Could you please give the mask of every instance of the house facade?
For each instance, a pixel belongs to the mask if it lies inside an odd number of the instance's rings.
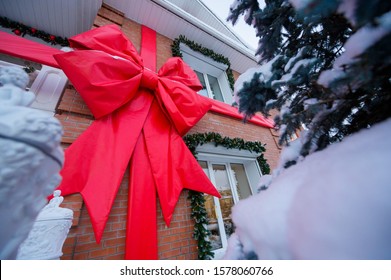
[[[188,141],[202,141],[196,148],[198,162],[220,194],[220,199],[205,194],[205,207],[209,222],[208,229],[210,233],[207,239],[216,258],[221,258],[227,246],[227,240],[234,227],[230,219],[231,210],[235,203],[258,192],[258,180],[262,175],[262,169],[257,159],[261,153],[240,148],[240,143],[252,143],[258,141],[265,145],[264,157],[272,169],[276,166],[280,151],[277,134],[271,127],[272,122],[259,116],[244,123],[240,116],[231,105],[234,101],[232,91],[232,82],[238,78],[241,73],[256,65],[256,60],[251,50],[200,1],[159,0],[120,1],[109,0],[105,1],[91,1],[90,10],[97,10],[91,29],[115,23],[140,52],[142,24],[156,31],[156,63],[158,69],[171,57],[180,55],[185,62],[195,71],[203,87],[198,93],[212,100],[212,107],[196,125],[187,133]],[[123,259],[125,255],[126,223],[128,212],[128,186],[129,176],[126,172],[114,202],[100,244],[96,243],[93,229],[88,211],[80,194],[66,196],[62,206],[74,210],[73,224],[63,248],[63,259]],[[65,150],[93,123],[93,115],[79,94],[61,70],[30,62],[36,70],[32,76],[30,90],[38,95],[33,107],[53,113],[62,123],[64,130],[62,141]],[[199,259],[199,243],[194,237],[194,218],[189,191],[183,190],[176,205],[170,226],[166,226],[159,205],[157,206],[158,226],[158,259]],[[23,60],[1,55],[0,65],[23,64]],[[12,11],[6,11],[5,16],[20,21]],[[222,137],[232,145],[216,144]]]

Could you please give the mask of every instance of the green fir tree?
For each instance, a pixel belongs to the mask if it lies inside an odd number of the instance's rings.
[[[235,85],[235,92],[239,102],[239,110],[249,117],[260,111],[267,116],[271,109],[276,109],[280,112],[275,121],[280,131],[280,143],[285,144],[293,133],[305,127],[305,133],[302,133],[300,155],[304,156],[323,149],[331,143],[339,141],[344,137],[361,129],[366,128],[391,116],[391,1],[337,0],[293,0],[289,1],[279,0],[266,0],[262,7],[257,0],[237,0],[232,4],[229,18],[234,24],[242,14],[247,22],[255,28],[259,39],[259,47],[256,53],[259,57],[259,67],[244,75],[248,79]]]

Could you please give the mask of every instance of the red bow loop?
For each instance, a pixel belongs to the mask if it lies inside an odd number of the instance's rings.
[[[161,67],[158,73],[159,77],[170,77],[171,80],[175,80],[197,92],[197,91],[202,90],[203,87],[200,82],[195,72],[180,58],[176,57],[172,57],[167,60],[165,64]]]
[[[136,49],[132,43],[128,40],[120,30],[119,26],[112,24],[93,29],[72,37],[69,39],[70,45],[73,48],[83,50],[91,49],[98,50],[105,52],[114,56],[118,56],[126,59],[135,61],[139,65],[143,65],[142,60],[138,54]]]
[[[164,108],[164,112],[168,114],[169,118],[179,134],[182,136],[186,134],[204,115],[211,107],[209,100],[202,98],[190,88],[182,84],[167,78],[161,78],[158,84],[158,89],[156,92],[157,99],[161,108]]]
[[[181,136],[185,135],[202,117],[211,107],[211,103],[206,99],[200,97],[195,91],[201,90],[202,87],[197,76],[193,70],[178,57],[168,59],[166,63],[159,69],[158,76],[160,77],[156,94],[160,107],[164,109],[164,112],[168,114],[169,118],[176,129]]]
[[[77,91],[78,91],[96,119],[100,118],[111,113],[119,108],[133,99],[137,92],[141,81],[143,68],[137,62],[108,54],[102,51],[90,50],[78,50],[54,55],[55,59],[70,80]]]

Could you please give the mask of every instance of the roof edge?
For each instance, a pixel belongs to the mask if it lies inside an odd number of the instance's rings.
[[[255,62],[257,62],[255,55],[255,53],[252,53],[251,50],[246,47],[241,45],[237,42],[223,34],[219,33],[218,31],[204,23],[195,17],[186,12],[170,2],[166,0],[151,0],[151,1],[165,9],[171,12],[177,16],[185,20],[194,26],[200,29],[211,36],[224,43]]]

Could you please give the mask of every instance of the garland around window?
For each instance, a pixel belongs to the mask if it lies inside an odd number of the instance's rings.
[[[249,142],[239,138],[234,138],[222,137],[220,134],[213,132],[207,133],[197,133],[184,136],[184,140],[189,149],[196,158],[197,153],[196,150],[197,146],[212,142],[216,146],[222,146],[228,149],[233,149],[246,150],[260,154],[257,158],[262,174],[270,174],[270,167],[263,155],[265,148],[263,144],[259,142]],[[214,254],[212,251],[212,247],[208,237],[210,233],[207,229],[208,222],[207,213],[205,207],[205,199],[203,194],[195,191],[190,190],[188,198],[190,200],[192,211],[191,216],[195,222],[193,236],[198,241],[198,258],[202,260],[207,260],[213,258]]]
[[[234,87],[235,80],[233,74],[233,73],[230,67],[231,66],[230,62],[228,58],[220,54],[214,52],[213,50],[206,48],[199,44],[195,43],[195,42],[188,39],[183,35],[180,35],[178,38],[174,39],[172,46],[171,44],[172,55],[175,57],[181,57],[182,59],[182,54],[180,50],[180,43],[182,43],[186,45],[192,49],[194,51],[196,51],[206,56],[211,58],[217,62],[225,64],[228,66],[226,72],[230,86],[230,87],[233,91]]]

